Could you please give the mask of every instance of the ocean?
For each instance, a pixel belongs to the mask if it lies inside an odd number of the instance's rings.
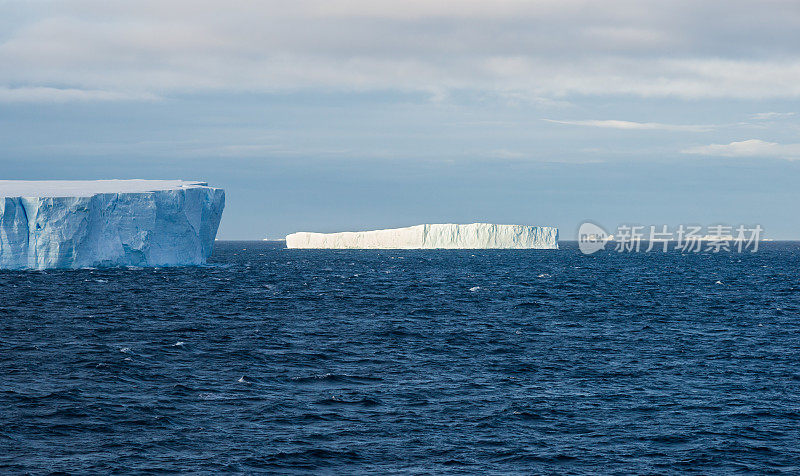
[[[560,250],[325,251],[289,250],[269,242],[218,242],[208,266],[184,268],[0,271],[0,472],[9,473],[269,472],[315,474],[503,474],[514,473],[607,474],[699,472],[706,473],[800,473],[800,242],[764,242],[757,253],[580,253],[575,243],[563,243]]]

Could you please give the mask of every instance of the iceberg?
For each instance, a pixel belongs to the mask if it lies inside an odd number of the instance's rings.
[[[211,254],[225,202],[224,190],[210,187],[204,182],[172,180],[30,181],[14,181],[0,180],[0,269],[35,269],[122,266],[170,266],[203,264]]]
[[[286,248],[325,249],[558,249],[558,229],[553,227],[475,223],[473,224],[426,224],[402,228],[357,232],[325,233],[297,232],[286,236]]]

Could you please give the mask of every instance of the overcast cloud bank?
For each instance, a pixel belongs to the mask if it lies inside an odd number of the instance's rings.
[[[320,0],[271,1],[170,1],[111,2],[86,0],[59,2],[5,2],[0,8],[9,10],[0,42],[0,100],[147,100],[164,95],[208,91],[245,91],[268,92],[313,88],[357,90],[417,90],[435,94],[458,89],[514,92],[532,97],[561,97],[571,95],[632,95],[646,97],[720,98],[800,97],[800,3],[791,1],[738,1],[674,2],[618,0],[607,2],[574,0],[418,1],[356,0],[332,2]]]

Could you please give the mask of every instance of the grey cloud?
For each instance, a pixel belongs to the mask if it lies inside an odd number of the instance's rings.
[[[479,1],[411,0],[404,2],[381,0],[209,1],[178,1],[166,2],[65,1],[39,4],[0,40],[0,86],[105,91],[112,95],[155,95],[202,91],[272,91],[302,88],[393,89],[436,92],[459,89],[514,92],[537,97],[622,94],[649,97],[793,98],[800,96],[800,2],[762,1],[757,9],[745,1],[690,2],[550,0],[535,2],[516,0]]]
[[[161,99],[154,94],[145,92],[135,92],[127,93],[123,91],[114,91],[68,88],[36,87],[26,87],[12,88],[0,87],[0,103],[7,102],[49,102],[56,103],[76,101],[152,101]]]

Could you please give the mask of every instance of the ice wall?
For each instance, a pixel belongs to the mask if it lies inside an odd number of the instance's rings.
[[[467,225],[451,224],[426,224],[403,228],[359,232],[321,233],[300,232],[291,234],[286,237],[287,248],[340,249],[558,249],[558,228],[548,227],[513,225],[501,225],[476,223]]]
[[[203,264],[210,255],[224,206],[225,197],[224,190],[210,187],[203,182],[126,180],[101,181],[0,181],[0,269],[33,269],[114,266],[166,266]]]

